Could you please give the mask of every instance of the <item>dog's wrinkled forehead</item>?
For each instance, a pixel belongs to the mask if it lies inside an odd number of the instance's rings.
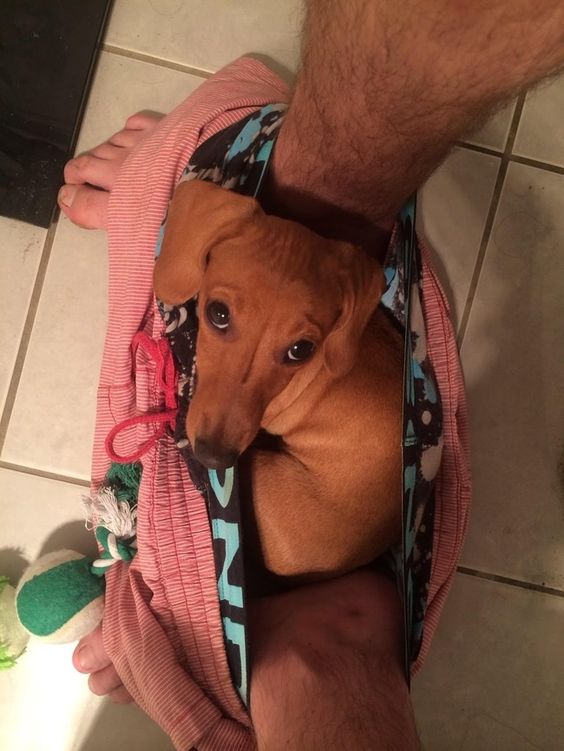
[[[201,296],[206,299],[215,297],[229,303],[235,308],[247,309],[251,306],[257,311],[274,314],[277,309],[289,318],[304,316],[315,319],[319,318],[318,324],[325,326],[328,318],[333,320],[341,304],[338,281],[327,254],[311,247],[311,241],[298,233],[293,237],[288,233],[276,235],[274,226],[263,232],[250,231],[221,242],[210,249],[202,281]]]
[[[299,225],[264,215],[240,228],[237,235],[221,240],[210,248],[207,259],[206,275],[231,275],[234,282],[238,280],[256,281],[264,286],[273,284],[282,289],[288,285],[305,290],[310,289],[312,293],[323,292],[324,296],[333,291],[337,277],[338,259],[331,242],[315,235]]]

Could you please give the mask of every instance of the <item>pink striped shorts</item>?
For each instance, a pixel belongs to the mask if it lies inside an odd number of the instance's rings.
[[[163,437],[145,455],[138,503],[137,554],[131,564],[114,566],[107,574],[106,605],[103,626],[104,645],[123,682],[135,701],[164,729],[177,749],[234,750],[256,748],[250,718],[233,685],[225,652],[211,534],[205,500],[191,483],[184,462],[171,438]],[[141,330],[156,341],[163,336],[163,324],[155,304],[152,282],[155,245],[172,192],[195,149],[213,135],[265,105],[288,101],[287,86],[257,60],[243,57],[214,75],[151,131],[124,163],[110,198],[108,218],[109,271],[109,320],[99,384],[92,475],[93,492],[99,488],[111,463],[104,449],[105,436],[119,423],[135,415],[165,408],[153,361],[142,347],[132,351],[132,339]],[[427,348],[442,399],[444,441],[442,462],[436,485],[433,560],[422,647],[412,672],[419,670],[427,652],[454,574],[466,528],[470,496],[467,419],[461,371],[446,299],[432,270],[427,249],[422,247],[423,310],[427,333]],[[114,448],[122,455],[134,453],[138,447],[150,440],[155,428],[146,422],[117,436]]]

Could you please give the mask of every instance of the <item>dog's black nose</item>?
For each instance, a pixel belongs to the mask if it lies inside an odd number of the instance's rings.
[[[210,469],[226,469],[233,466],[239,455],[239,451],[226,449],[215,445],[212,441],[200,438],[197,438],[194,446],[194,454],[200,463]]]

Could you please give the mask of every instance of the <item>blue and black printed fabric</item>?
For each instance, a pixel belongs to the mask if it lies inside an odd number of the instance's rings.
[[[198,324],[195,299],[180,306],[159,305],[179,374],[178,414],[174,439],[186,462],[193,482],[207,500],[211,526],[218,583],[218,590],[227,656],[233,681],[244,703],[248,705],[249,666],[245,611],[245,586],[237,471],[235,467],[223,471],[207,470],[193,456],[184,430],[195,372],[195,355]],[[286,105],[281,104],[267,106],[210,138],[196,150],[180,180],[200,179],[207,180],[245,195],[254,196],[258,194]],[[166,224],[162,225],[156,252],[158,256]]]
[[[406,676],[409,681],[410,665],[417,659],[423,636],[424,619],[431,573],[435,495],[434,481],[439,468],[442,452],[442,411],[439,393],[431,364],[427,355],[425,326],[422,307],[422,283],[420,267],[420,255],[415,233],[416,198],[412,197],[401,212],[385,263],[386,288],[380,304],[392,312],[404,331],[404,387],[402,457],[402,511],[402,544],[398,552],[396,570],[403,602],[405,633],[404,655]]]
[[[403,598],[406,628],[406,678],[420,648],[430,575],[434,505],[433,482],[442,446],[442,419],[440,401],[431,366],[426,355],[425,330],[420,301],[419,251],[414,236],[415,204],[410,203],[400,217],[385,260],[386,290],[380,304],[406,333],[403,462],[403,540],[391,558]],[[244,703],[248,703],[249,667],[245,612],[245,587],[237,467],[221,472],[203,468],[193,456],[184,430],[195,374],[195,353],[198,324],[195,299],[179,306],[159,305],[179,373],[179,408],[174,439],[186,462],[193,482],[207,499],[218,578],[218,589],[227,655],[234,683]],[[181,179],[204,179],[243,194],[260,198],[260,189],[287,105],[268,105],[210,138],[195,151]],[[162,226],[156,252],[158,256],[166,222]]]

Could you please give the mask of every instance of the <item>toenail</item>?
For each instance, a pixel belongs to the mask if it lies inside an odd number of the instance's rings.
[[[84,645],[77,650],[76,656],[76,660],[78,665],[82,670],[87,671],[91,671],[93,668],[94,657],[92,649],[88,645]]]
[[[58,196],[58,203],[63,205],[67,207],[71,207],[76,193],[76,188],[69,186],[63,186],[60,190]]]

